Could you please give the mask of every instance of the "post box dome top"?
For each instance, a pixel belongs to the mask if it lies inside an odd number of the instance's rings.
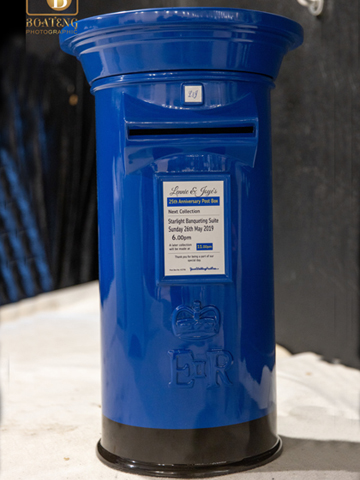
[[[92,17],[78,21],[76,29],[69,27],[64,28],[60,35],[60,45],[64,51],[77,57],[81,62],[90,85],[99,78],[117,75],[186,70],[208,70],[245,72],[261,74],[276,79],[284,54],[302,44],[303,38],[303,29],[299,24],[285,17],[257,11],[227,8],[184,8],[178,7],[127,11]]]

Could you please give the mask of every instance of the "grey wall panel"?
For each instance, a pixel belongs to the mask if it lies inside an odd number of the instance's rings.
[[[272,95],[273,105],[273,157],[275,277],[277,340],[293,352],[313,351],[325,356],[328,360],[338,359],[349,365],[360,367],[359,262],[359,241],[360,123],[359,38],[360,0],[325,0],[325,9],[321,18],[315,18],[295,0],[241,0],[237,1],[191,0],[134,1],[124,0],[93,1],[81,3],[79,18],[120,10],[143,8],[187,6],[215,6],[257,9],[287,16],[301,23],[305,31],[305,41],[303,46],[286,57]],[[29,46],[37,44],[34,48],[41,49],[41,39],[29,39]]]

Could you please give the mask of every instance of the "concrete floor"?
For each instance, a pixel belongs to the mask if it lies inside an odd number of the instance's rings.
[[[97,282],[42,295],[36,298],[1,308],[1,452],[1,480],[99,480],[136,478],[132,475],[121,473],[104,466],[95,456],[95,446],[101,435],[99,295]],[[279,346],[277,352],[278,428],[284,442],[284,451],[278,459],[267,465],[251,471],[227,476],[247,480],[356,479],[360,480],[360,371],[324,362],[314,353],[291,355]]]

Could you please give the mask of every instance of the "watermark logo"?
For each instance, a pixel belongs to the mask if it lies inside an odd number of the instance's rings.
[[[62,29],[67,28],[70,33],[76,33],[77,25],[77,20],[76,16],[79,10],[79,0],[26,0],[26,35],[53,35],[59,34]]]

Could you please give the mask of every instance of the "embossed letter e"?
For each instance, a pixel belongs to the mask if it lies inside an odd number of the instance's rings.
[[[188,388],[193,388],[196,379],[207,379],[207,388],[214,387],[220,387],[221,385],[230,386],[233,385],[228,376],[227,372],[233,363],[233,358],[230,352],[223,350],[209,350],[206,354],[206,360],[195,360],[192,350],[172,350],[168,352],[171,360],[171,380],[169,383],[169,387]]]

